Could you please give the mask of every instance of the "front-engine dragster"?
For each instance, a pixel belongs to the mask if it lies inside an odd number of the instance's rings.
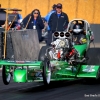
[[[93,40],[93,33],[91,30],[90,25],[86,20],[80,19],[75,19],[71,21],[70,21],[68,25],[67,30],[60,32],[54,32],[52,38],[53,36],[53,42],[52,40],[51,46],[43,46],[40,50],[38,58],[38,60],[34,61],[15,61],[17,60],[12,61],[5,59],[0,60],[0,64],[2,67],[2,77],[4,84],[8,85],[10,82],[11,77],[13,77],[14,82],[28,82],[43,81],[46,85],[50,84],[51,81],[70,80],[75,80],[79,78],[83,78],[85,79],[90,78],[99,79],[100,77],[100,51],[99,53],[100,49],[98,48],[90,48],[90,44]],[[24,41],[31,43],[30,41],[25,38]]]
[[[94,48],[90,48],[90,44],[93,40],[93,36],[94,36],[92,31],[91,30],[89,23],[85,20],[79,19],[75,19],[71,21],[70,22],[66,31],[60,32],[54,32],[53,37],[54,39],[51,44],[51,47],[45,46],[40,50],[40,54],[39,59],[40,59],[44,62],[42,62],[43,72],[43,79],[45,84],[49,84],[51,80],[70,80],[78,78],[91,78],[89,77],[95,78],[100,77],[100,74],[97,75],[97,74],[100,70],[98,62],[94,65],[93,63],[92,65],[94,59],[92,58],[90,52],[93,51]],[[43,56],[44,55],[46,56]]]

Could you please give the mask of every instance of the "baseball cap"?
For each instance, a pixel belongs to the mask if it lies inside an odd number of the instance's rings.
[[[62,4],[60,3],[58,3],[57,6],[57,8],[62,8]]]

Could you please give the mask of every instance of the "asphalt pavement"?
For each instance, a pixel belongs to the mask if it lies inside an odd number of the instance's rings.
[[[11,82],[11,84],[7,86],[5,86],[2,82],[1,76],[0,78],[0,100],[100,100],[100,82],[95,82],[94,84],[90,83],[91,84],[85,84],[82,82],[81,81],[83,80],[71,81],[56,82],[52,82],[48,88],[45,87],[42,82],[40,83],[15,83]]]
[[[92,80],[92,81],[88,83],[84,83],[83,80],[69,81],[53,82],[50,84],[48,88],[44,86],[42,82],[25,83],[14,83],[12,79],[11,82],[9,85],[4,85],[2,81],[2,76],[0,71],[0,100],[100,100],[100,81],[98,81]],[[98,44],[96,44],[95,43],[95,47],[100,47],[100,46],[99,42]],[[43,43],[40,46],[46,45]],[[92,48],[94,45],[92,44],[91,45]]]

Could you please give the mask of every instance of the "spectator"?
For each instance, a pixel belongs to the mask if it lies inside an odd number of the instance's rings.
[[[22,21],[23,20],[21,14],[19,14],[19,13],[16,8],[12,13],[13,14],[17,14],[17,21],[14,22],[12,26],[12,28],[20,26],[20,24]]]
[[[19,15],[19,11],[18,13],[17,9],[13,9],[15,10],[11,13],[14,14],[18,15],[17,16],[16,18],[17,20],[16,22],[15,20],[11,26],[11,28],[21,29],[20,28],[20,24],[22,21],[22,17],[20,13]],[[9,27],[11,23],[12,22],[8,22],[8,29]],[[5,24],[1,26],[4,28],[5,26]]]
[[[43,41],[42,40],[42,30],[44,27],[43,21],[41,17],[40,12],[38,9],[34,9],[36,10],[33,10],[31,14],[27,15],[23,20],[23,22],[24,28],[27,24],[28,23],[28,27],[27,25],[26,29],[36,29],[38,34],[39,42]],[[29,19],[30,17],[30,21]],[[27,22],[29,21],[29,23]]]
[[[56,4],[55,4],[52,6],[53,10],[52,10],[46,15],[45,19],[47,22],[48,24],[51,14],[54,13],[56,10]],[[48,31],[50,31],[50,27],[48,25]]]
[[[58,3],[56,8],[56,12],[52,13],[49,20],[49,23],[48,23],[50,27],[50,33],[48,35],[49,39],[48,37],[48,45],[51,45],[52,39],[52,33],[54,33],[56,31],[64,31],[66,29],[69,22],[69,19],[66,13],[62,12],[62,4],[60,3]]]

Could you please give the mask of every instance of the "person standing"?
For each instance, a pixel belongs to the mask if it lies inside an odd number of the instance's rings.
[[[13,26],[12,24],[11,28],[17,28],[15,29],[19,28],[20,30],[20,23],[21,23],[23,19],[22,20],[22,15],[20,14],[19,13],[16,8],[15,8],[13,12],[12,13],[12,14],[16,14],[17,16],[17,21],[14,21]]]
[[[13,11],[11,14],[14,14],[17,17],[15,19],[17,19],[17,20],[14,20],[13,24],[11,20],[10,22],[8,21],[8,26],[7,26],[7,29],[9,29],[9,27],[11,25],[11,27],[10,28],[15,28],[16,29],[19,30],[21,26],[20,25],[23,19],[22,19],[22,15],[21,14],[19,14],[18,9],[14,8]],[[5,24],[1,25],[3,29],[5,27]],[[6,22],[5,22],[6,23]],[[12,24],[12,25],[11,24]]]
[[[23,23],[24,27],[26,27],[26,29],[36,29],[38,34],[39,42],[41,42],[42,41],[42,29],[44,28],[44,24],[40,14],[40,11],[38,9],[34,9],[31,14],[28,15],[23,19],[22,23]],[[27,25],[27,23],[29,21],[28,25]],[[26,27],[26,25],[28,26]],[[30,20],[29,20],[30,19]]]
[[[47,23],[48,24],[50,18],[51,14],[55,12],[56,10],[56,5],[55,3],[52,7],[53,9],[46,15],[45,19]],[[48,31],[50,31],[50,29],[49,24],[48,27]]]
[[[55,12],[56,10],[56,5],[55,3],[52,7],[52,10],[44,17],[46,29],[47,29],[48,35],[50,32],[50,28],[48,24],[51,14]],[[45,37],[45,41],[47,45],[48,36],[47,34]],[[45,31],[44,29],[43,31]]]
[[[63,31],[67,28],[69,21],[68,15],[66,13],[62,12],[62,4],[60,3],[58,3],[56,7],[56,12],[52,13],[51,15],[48,23],[50,28],[50,33],[48,35],[49,39],[48,37],[48,41],[47,45],[51,45],[52,39],[52,34],[56,31]]]

